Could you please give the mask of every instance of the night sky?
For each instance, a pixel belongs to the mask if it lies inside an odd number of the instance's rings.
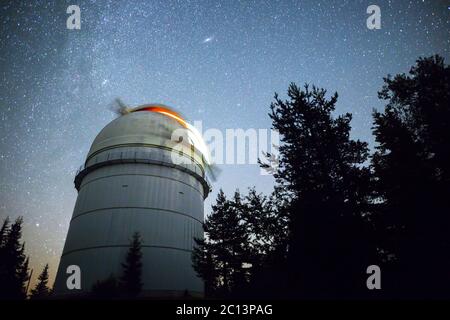
[[[337,113],[353,112],[353,136],[373,144],[371,110],[383,106],[376,96],[384,76],[408,71],[418,57],[441,54],[449,64],[450,32],[450,1],[333,1],[203,1],[63,1],[3,1],[0,8],[0,218],[23,216],[25,220],[24,233],[34,280],[45,263],[49,261],[53,280],[65,239],[77,194],[73,182],[76,170],[82,164],[96,134],[116,116],[110,109],[111,102],[118,96],[129,106],[157,102],[174,107],[190,121],[202,120],[204,129],[216,128],[224,132],[226,128],[270,128],[271,123],[267,114],[275,91],[284,97],[290,81],[299,84],[309,82],[339,93]],[[254,185],[259,191],[269,193],[274,185],[271,176],[261,176],[257,165],[221,165],[222,171],[205,206],[206,213],[220,188],[230,195],[236,187],[243,191]],[[71,3],[81,7],[81,30],[67,30],[66,25],[66,9]],[[367,7],[376,3],[381,9],[381,30],[370,30],[366,27]]]

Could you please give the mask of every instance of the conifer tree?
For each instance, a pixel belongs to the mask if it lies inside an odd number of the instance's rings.
[[[12,225],[8,226],[8,222],[4,222],[2,229],[3,229],[2,244],[0,252],[1,257],[0,264],[0,299],[26,299],[26,285],[29,278],[28,269],[28,260],[24,253],[25,249],[25,244],[21,243],[23,219],[19,216]]]
[[[192,255],[193,266],[198,275],[204,280],[205,288],[205,296],[210,298],[215,296],[217,289],[219,286],[219,273],[217,269],[216,263],[217,263],[213,256],[212,250],[213,250],[212,245],[203,238],[194,238],[195,244]]]
[[[272,257],[277,250],[282,247],[281,234],[287,231],[271,206],[272,202],[266,197],[251,189],[247,196],[242,196],[237,190],[231,199],[227,198],[222,190],[219,191],[216,201],[212,207],[212,211],[204,223],[205,239],[196,239],[196,246],[193,253],[193,266],[197,273],[205,282],[205,292],[208,297],[231,297],[235,298],[261,296],[261,288],[274,277],[267,278],[269,267],[262,271],[263,264],[272,266]],[[253,282],[258,281],[258,286]]]
[[[289,206],[289,251],[288,256],[290,269],[288,282],[291,287],[291,296],[321,298],[352,297],[367,289],[361,280],[365,275],[366,267],[373,262],[370,258],[375,251],[369,231],[370,227],[365,218],[369,210],[369,170],[361,165],[367,160],[368,152],[367,143],[350,138],[351,113],[335,117],[333,115],[338,96],[336,93],[327,99],[325,90],[307,85],[301,88],[292,83],[288,90],[288,100],[282,101],[276,93],[269,115],[273,122],[273,128],[279,131],[281,140],[278,168],[274,175],[279,189],[291,199]]]
[[[50,295],[50,289],[48,286],[48,275],[49,277],[48,270],[49,267],[47,263],[38,278],[38,282],[35,287],[35,288],[31,290],[30,300],[31,299],[44,299],[49,297]]]
[[[0,251],[6,242],[7,236],[9,229],[10,226],[9,217],[6,217],[3,222],[2,226],[0,230]]]
[[[378,146],[372,158],[372,166],[374,177],[375,194],[379,203],[375,217],[378,225],[380,244],[386,257],[386,285],[384,289],[398,297],[406,297],[420,298],[429,297],[450,298],[450,235],[450,206],[448,201],[450,190],[450,66],[445,64],[443,58],[438,55],[426,58],[420,58],[410,70],[409,74],[399,74],[394,77],[389,76],[384,79],[385,83],[378,96],[387,102],[384,111],[374,113],[374,133]]]
[[[241,223],[241,216],[242,202],[239,192],[235,193],[233,200],[228,200],[222,190],[220,190],[217,197],[216,202],[212,207],[212,213],[206,220],[203,227],[206,234],[206,239],[202,240],[196,239],[198,247],[194,251],[193,259],[193,265],[198,274],[206,281],[208,291],[211,290],[210,285],[216,286],[214,289],[214,295],[222,297],[226,297],[230,296],[233,290],[238,284],[238,282],[245,281],[245,272],[243,268],[243,260],[245,256],[245,251],[244,247],[248,240],[245,232],[245,228]]]
[[[142,241],[139,232],[134,232],[129,249],[126,258],[125,263],[122,264],[123,269],[123,273],[120,279],[120,290],[128,297],[134,297],[138,296],[142,289],[142,258],[141,245]]]
[[[117,279],[112,273],[109,277],[104,280],[97,280],[95,284],[92,287],[92,293],[91,297],[95,299],[110,299],[117,298],[118,296],[119,285]]]

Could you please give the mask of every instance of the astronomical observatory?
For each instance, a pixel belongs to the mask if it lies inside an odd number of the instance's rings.
[[[204,282],[197,276],[192,266],[191,255],[194,244],[194,237],[203,237],[204,200],[210,191],[205,172],[208,164],[205,146],[199,134],[176,113],[161,105],[145,105],[130,110],[104,127],[93,142],[84,164],[76,174],[75,184],[78,194],[55,282],[54,291],[58,296],[87,294],[98,280],[105,280],[112,274],[118,278],[122,275],[122,266],[129,248],[133,233],[139,232],[142,240],[142,296],[160,297],[203,296]],[[81,289],[68,289],[66,283],[69,276],[66,269],[72,265],[79,266],[81,273]]]

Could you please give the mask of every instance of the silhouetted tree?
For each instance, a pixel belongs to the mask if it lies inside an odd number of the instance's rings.
[[[237,189],[232,198],[224,207],[223,215],[217,215],[224,220],[221,221],[225,227],[223,234],[225,236],[222,240],[217,252],[220,259],[224,265],[224,274],[229,282],[224,284],[227,291],[235,297],[241,293],[242,289],[246,287],[250,279],[252,261],[255,254],[251,245],[250,246],[251,239],[247,229],[243,214],[246,209],[243,198]],[[229,223],[230,228],[226,228],[227,223]]]
[[[379,204],[376,223],[379,231],[378,236],[386,260],[385,289],[399,297],[450,297],[450,205],[448,201],[450,194],[450,67],[445,65],[442,57],[436,56],[427,58],[420,58],[407,75],[401,74],[383,79],[385,83],[378,96],[388,102],[384,111],[374,113],[374,133],[378,146],[372,160],[375,189]]]
[[[212,245],[203,238],[195,238],[194,240],[196,245],[195,246],[192,255],[193,266],[197,274],[203,279],[205,286],[205,297],[214,297],[219,286],[219,271],[216,266],[217,265],[212,252]]]
[[[357,296],[365,289],[366,269],[374,255],[374,249],[370,235],[370,224],[366,221],[369,210],[369,170],[361,165],[367,160],[368,152],[367,143],[350,139],[351,121],[351,113],[334,118],[332,114],[338,97],[336,93],[327,99],[325,90],[305,85],[303,90],[292,83],[288,90],[289,100],[283,101],[276,95],[269,115],[273,122],[273,128],[279,131],[281,142],[279,149],[279,165],[274,174],[278,186],[283,194],[291,198],[289,206],[290,232],[288,259],[290,292],[292,296],[311,297],[350,297]]]
[[[3,222],[2,226],[0,230],[0,254],[1,252],[1,248],[3,247],[7,240],[7,237],[10,224],[9,217],[6,217]]]
[[[206,239],[196,239],[197,244],[193,254],[193,265],[196,272],[206,281],[206,290],[210,296],[229,297],[238,281],[245,281],[245,271],[243,267],[243,259],[245,259],[245,251],[244,247],[247,241],[245,229],[241,222],[241,201],[240,194],[236,192],[233,200],[228,200],[222,190],[220,190],[217,197],[216,202],[212,207],[212,213],[207,217],[203,227],[206,234]]]
[[[204,225],[205,239],[196,239],[196,246],[193,253],[193,265],[198,275],[204,279],[206,295],[210,297],[230,297],[237,298],[257,296],[266,296],[259,291],[264,284],[268,284],[272,279],[266,279],[262,276],[263,272],[263,265],[269,265],[269,256],[275,252],[281,245],[281,234],[287,232],[280,220],[277,220],[271,206],[273,201],[251,189],[248,195],[243,197],[237,190],[232,199],[227,199],[221,189],[212,208],[212,212],[206,219]],[[259,281],[258,285],[254,284],[255,279]],[[280,246],[275,242],[279,240]]]
[[[288,223],[287,200],[278,192],[277,187],[269,197],[257,192],[253,187],[245,198],[245,209],[243,212],[243,218],[245,227],[250,240],[248,244],[250,257],[248,259],[251,265],[249,283],[243,289],[243,295],[247,298],[279,298],[286,297],[287,283],[286,272],[288,236]]]
[[[133,235],[130,248],[129,249],[126,258],[125,263],[122,264],[123,269],[123,273],[120,279],[120,292],[125,294],[128,297],[134,297],[138,296],[142,289],[142,260],[141,243],[142,241],[139,233],[135,232]]]
[[[29,257],[24,255],[25,248],[25,244],[23,242],[21,250],[21,255],[25,256],[25,260],[19,269],[19,271],[17,275],[18,280],[17,281],[20,287],[21,287],[20,292],[21,292],[20,297],[20,299],[26,299],[28,294],[27,290],[27,286],[29,279],[30,281],[29,264]]]
[[[95,299],[110,299],[117,298],[119,295],[119,286],[118,282],[116,278],[112,273],[107,279],[103,280],[98,280],[94,285],[93,284],[91,297]]]
[[[255,255],[251,264],[261,264],[260,258],[264,259],[265,256],[276,250],[278,246],[285,246],[287,237],[287,215],[279,209],[283,208],[280,199],[275,194],[269,197],[257,192],[253,187],[245,197],[245,201],[243,205],[242,217],[246,231],[249,236],[248,246]]]
[[[12,225],[8,225],[10,220],[6,219],[2,226],[1,233],[0,260],[0,299],[26,299],[26,284],[29,278],[28,269],[28,259],[24,254],[25,244],[21,243],[23,219],[19,216]]]
[[[38,278],[38,282],[35,287],[35,288],[31,290],[30,300],[31,299],[36,300],[49,298],[50,294],[50,289],[48,286],[48,275],[49,277],[48,270],[49,267],[47,263]]]

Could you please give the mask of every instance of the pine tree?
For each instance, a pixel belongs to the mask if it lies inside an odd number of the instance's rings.
[[[450,207],[448,201],[450,190],[450,65],[445,65],[442,57],[435,56],[426,58],[420,58],[407,75],[403,74],[385,78],[385,83],[378,96],[388,102],[384,111],[374,113],[374,133],[378,146],[372,159],[375,187],[375,194],[379,200],[377,219],[378,229],[384,231],[380,236],[382,248],[388,258],[386,265],[392,278],[387,278],[385,289],[399,297],[413,297],[417,298],[432,297],[450,297],[450,253],[450,219],[448,214]]]
[[[245,228],[242,224],[242,202],[239,192],[236,192],[232,200],[228,200],[222,190],[220,190],[217,197],[216,202],[212,207],[212,213],[207,217],[203,227],[207,238],[203,240],[197,239],[197,247],[194,252],[193,259],[193,266],[196,271],[206,282],[208,291],[214,291],[213,295],[220,297],[227,297],[231,296],[234,289],[246,282],[246,273],[243,265],[247,258],[245,246],[248,242],[248,238]],[[215,286],[214,290],[211,286]]]
[[[6,264],[7,260],[6,250],[5,246],[8,240],[8,234],[10,230],[10,224],[9,217],[6,217],[3,222],[2,226],[0,230],[0,279],[4,281],[7,274]],[[1,288],[0,291],[1,293]]]
[[[24,252],[25,250],[25,244],[23,244],[21,249],[21,253],[25,258],[25,260],[21,266],[20,266],[18,271],[17,274],[17,281],[19,286],[21,287],[20,292],[20,299],[26,299],[28,294],[27,290],[27,286],[29,279],[30,281],[29,266],[29,257],[25,257]]]
[[[212,207],[212,211],[204,223],[205,239],[196,239],[196,246],[193,252],[193,266],[197,273],[205,282],[205,292],[208,297],[237,298],[260,296],[270,296],[264,286],[269,284],[274,278],[270,272],[275,272],[273,257],[280,252],[286,249],[283,239],[287,239],[286,234],[286,221],[277,216],[277,213],[272,206],[275,202],[251,189],[248,195],[242,196],[237,190],[231,199],[227,199],[224,192],[220,189],[215,203]],[[283,263],[278,259],[278,264]]]
[[[92,287],[92,295],[91,297],[95,299],[110,299],[117,298],[118,296],[118,282],[116,278],[112,273],[107,279],[100,281],[99,279]]]
[[[120,290],[128,297],[134,297],[138,296],[142,289],[143,284],[141,280],[142,276],[142,263],[141,240],[139,232],[135,232],[132,239],[129,250],[128,250],[125,263],[122,264],[123,269],[123,273],[120,279]]]
[[[351,121],[351,114],[345,114],[334,118],[333,114],[338,97],[337,92],[327,100],[325,90],[305,85],[303,90],[292,83],[288,90],[288,100],[282,101],[276,93],[269,115],[273,122],[273,128],[279,131],[281,140],[278,169],[274,175],[281,193],[291,198],[289,205],[289,251],[288,256],[290,269],[289,276],[290,291],[293,296],[323,298],[348,297],[357,295],[365,289],[363,280],[366,267],[370,264],[373,252],[372,238],[368,237],[370,226],[363,217],[369,210],[368,196],[369,192],[369,170],[361,165],[367,160],[368,152],[367,143],[350,139]]]
[[[0,230],[0,252],[7,240],[7,237],[10,225],[9,217],[6,217],[3,222],[2,226]]]
[[[31,290],[31,294],[30,299],[44,299],[49,297],[50,295],[50,290],[48,286],[48,275],[49,277],[48,270],[49,267],[47,263],[38,278],[38,282],[35,287],[35,288]]]
[[[4,223],[6,236],[3,236],[3,243],[1,249],[0,272],[0,297],[2,299],[26,299],[26,285],[29,278],[28,269],[28,260],[24,253],[25,249],[25,245],[21,243],[23,218],[19,217],[15,221],[8,229],[8,225]]]
[[[288,231],[288,220],[287,213],[284,209],[283,198],[274,191],[270,196],[266,196],[261,193],[257,193],[256,188],[250,188],[249,192],[245,197],[244,209],[242,213],[242,217],[247,232],[250,236],[249,247],[255,256],[255,260],[253,264],[260,264],[263,262],[259,259],[265,259],[273,252],[283,247],[286,248]]]
[[[205,296],[210,298],[215,296],[218,286],[219,288],[218,278],[219,278],[215,260],[212,253],[213,249],[211,244],[201,237],[201,239],[195,238],[195,244],[192,255],[193,267],[197,273],[199,277],[203,278],[205,285]]]
[[[285,199],[275,190],[269,197],[257,192],[252,187],[245,197],[245,209],[243,212],[243,218],[246,231],[249,235],[250,240],[248,244],[248,259],[250,266],[248,269],[249,275],[249,281],[244,293],[247,298],[279,298],[286,297],[286,262],[288,231],[288,221],[287,212],[285,209]]]

